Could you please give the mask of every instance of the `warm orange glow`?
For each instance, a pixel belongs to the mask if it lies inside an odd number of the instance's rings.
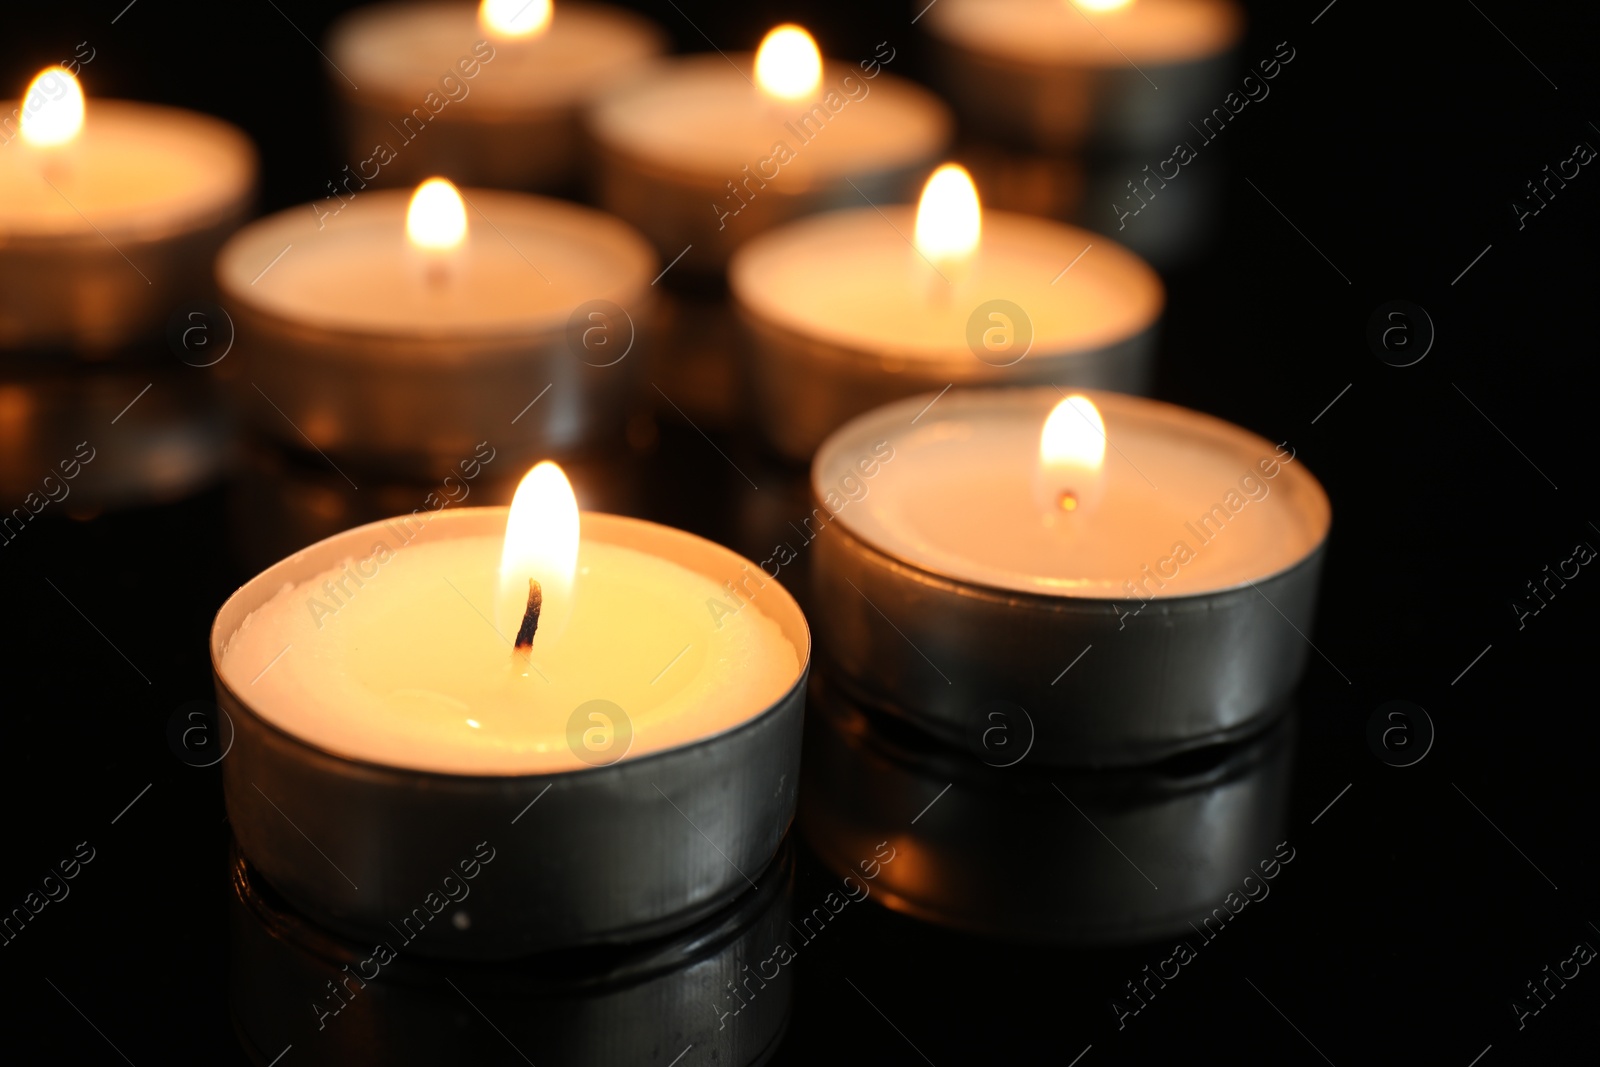
[[[419,186],[414,193],[408,208],[406,228],[409,241],[418,248],[443,251],[458,247],[465,239],[467,228],[465,205],[455,186],[444,178],[430,178]]]
[[[499,39],[526,39],[542,34],[548,29],[553,15],[553,6],[550,0],[482,0],[479,10],[479,23],[486,32]]]
[[[1132,0],[1069,0],[1085,10],[1097,12],[1103,12],[1117,10],[1131,5]]]
[[[578,557],[580,523],[578,506],[570,483],[559,465],[545,460],[536,465],[519,484],[510,507],[500,566],[496,605],[496,626],[508,640],[515,637],[527,605],[530,579],[540,582],[543,604],[535,647],[559,633],[571,611],[573,581]]]
[[[1107,438],[1104,422],[1093,402],[1083,395],[1072,395],[1059,402],[1050,413],[1041,432],[1035,495],[1049,522],[1067,514],[1091,509],[1100,499]]]
[[[768,94],[787,100],[802,100],[814,95],[821,82],[822,72],[821,55],[814,40],[806,30],[796,24],[783,24],[770,31],[763,40],[756,54],[755,73],[757,84]]]
[[[64,68],[54,66],[45,69],[32,80],[25,94],[20,119],[20,133],[26,143],[39,147],[57,146],[72,141],[82,129],[85,113],[84,95],[76,78]]]
[[[981,211],[977,191],[969,173],[958,164],[945,164],[938,168],[928,180],[921,195],[916,217],[914,242],[918,250],[936,265],[962,263],[970,258],[981,241]]]

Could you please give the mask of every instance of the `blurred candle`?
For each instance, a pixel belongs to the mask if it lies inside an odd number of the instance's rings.
[[[581,109],[599,92],[665,50],[665,37],[650,21],[623,9],[595,3],[540,0],[484,0],[480,5],[404,0],[358,8],[336,23],[327,37],[332,83],[341,103],[347,168],[330,181],[336,189],[351,174],[360,185],[408,185],[441,173],[463,184],[548,191],[564,188],[578,178]]]
[[[848,419],[890,400],[955,384],[996,385],[1044,382],[1135,391],[1143,388],[1165,292],[1157,274],[1143,261],[1108,238],[1044,219],[982,210],[969,176],[959,166],[944,166],[928,180],[919,206],[867,207],[821,215],[774,230],[741,250],[730,265],[728,285],[754,344],[750,367],[763,431],[783,455],[806,460],[825,436]]]
[[[240,334],[239,396],[243,409],[268,435],[293,448],[312,448],[402,474],[449,473],[486,438],[518,464],[543,453],[569,454],[617,440],[639,399],[643,359],[631,349],[649,320],[655,259],[644,239],[618,220],[570,203],[515,193],[459,189],[444,179],[431,179],[412,193],[373,190],[355,196],[335,214],[300,206],[256,222],[238,233],[218,256],[217,277]]]
[[[188,111],[129,102],[86,99],[77,79],[63,68],[51,67],[33,79],[21,104],[0,103],[0,113],[18,117],[0,123],[0,349],[61,348],[102,356],[136,340],[153,340],[178,302],[207,295],[210,256],[246,213],[256,185],[256,155],[245,135],[226,123]]]

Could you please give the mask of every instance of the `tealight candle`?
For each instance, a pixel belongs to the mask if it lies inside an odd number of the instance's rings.
[[[1243,15],[1234,0],[942,0],[920,20],[936,46],[937,60],[933,65],[960,114],[976,130],[1049,153],[1076,149],[1117,150],[1170,147],[1168,138],[1184,129],[1191,108],[1223,105],[1230,54],[1243,34]]]
[[[599,202],[646,232],[665,259],[682,256],[674,270],[706,276],[718,275],[736,245],[783,221],[830,207],[898,198],[948,143],[952,126],[946,107],[929,92],[885,72],[877,58],[850,64],[823,61],[812,38],[797,26],[781,26],[770,33],[757,54],[706,54],[672,60],[604,95],[589,112],[589,126],[599,149]]]
[[[749,591],[753,568],[736,555],[691,535],[635,520],[579,512],[559,467],[543,463],[526,478],[510,509],[470,508],[361,527],[313,546],[256,577],[222,607],[211,639],[218,693],[238,735],[224,770],[229,811],[243,851],[282,894],[338,929],[378,930],[437,882],[437,865],[497,826],[519,838],[483,886],[470,934],[438,944],[440,954],[508,955],[541,947],[631,937],[709,910],[744,888],[772,857],[792,816],[808,635],[798,608],[781,587],[766,582],[735,610],[707,610],[732,582]]]
[[[1103,392],[1067,398],[1057,389],[972,391],[903,401],[862,416],[839,430],[818,452],[811,475],[818,507],[835,514],[817,541],[813,592],[824,648],[842,686],[864,702],[906,715],[933,732],[957,738],[980,728],[984,704],[1003,699],[1025,709],[1038,733],[1033,752],[1045,762],[1083,764],[1138,762],[1250,732],[1279,711],[1303,667],[1331,510],[1325,494],[1287,442],[1277,446],[1215,418],[1152,401]],[[894,448],[893,465],[847,506],[838,487],[862,484],[854,465],[871,443],[884,441]]]
[[[64,349],[101,356],[159,336],[175,304],[210,292],[209,264],[221,242],[247,215],[256,181],[256,153],[247,138],[230,124],[193,112],[133,102],[86,99],[78,82],[66,69],[52,66],[35,78],[21,102],[0,102],[0,140],[0,349]]]
[[[549,0],[484,0],[479,4],[402,1],[359,8],[336,23],[328,37],[332,84],[340,96],[348,165],[330,181],[330,195],[344,196],[367,185],[411,185],[439,172],[462,184],[545,190],[565,188],[578,174],[581,155],[580,110],[599,92],[665,49],[665,36],[645,18],[609,5]]]
[[[364,192],[330,218],[314,206],[289,210],[252,224],[231,239],[217,260],[218,282],[237,326],[239,359],[220,366],[238,375],[242,407],[271,438],[377,467],[449,473],[486,438],[517,466],[542,453],[568,454],[618,439],[636,401],[643,364],[635,342],[647,323],[656,261],[647,243],[626,224],[585,207],[521,194],[475,190],[460,195],[448,182],[426,183],[413,197],[399,191]]]
[[[1047,220],[981,209],[971,180],[961,168],[947,165],[931,176],[918,207],[863,208],[804,219],[759,238],[737,254],[729,269],[729,286],[754,348],[748,366],[760,428],[781,455],[807,461],[826,435],[855,415],[896,399],[950,386],[1049,383],[1140,391],[1146,386],[1165,290],[1150,266],[1106,237]]]

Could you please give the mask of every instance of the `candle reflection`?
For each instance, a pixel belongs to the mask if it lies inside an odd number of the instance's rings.
[[[929,923],[1008,940],[1046,941],[1071,945],[1136,943],[1186,931],[1209,914],[1284,839],[1295,728],[1292,713],[1251,740],[1197,750],[1144,768],[1112,771],[1039,770],[1037,762],[1021,756],[1032,727],[1022,709],[1009,705],[996,720],[974,711],[970,751],[933,742],[896,719],[864,709],[826,683],[815,680],[807,718],[799,822],[808,842],[830,869],[847,872],[861,851],[887,839],[899,856],[882,870],[874,895],[886,906]]]
[[[297,1062],[311,1064],[557,1063],[574,1067],[665,1062],[691,1044],[704,1061],[740,1067],[765,1060],[788,1023],[794,968],[785,968],[765,981],[736,1016],[720,1017],[728,989],[749,977],[743,966],[789,934],[794,849],[786,846],[752,891],[693,926],[644,943],[532,957],[498,965],[439,964],[418,956],[400,931],[377,947],[324,932],[293,911],[236,852],[232,860],[229,896],[229,1003],[240,1042],[253,1062],[270,1063],[292,1044]],[[497,875],[494,864],[483,864],[477,877],[484,884]],[[471,914],[468,897],[454,916]],[[455,878],[457,890],[474,885]]]

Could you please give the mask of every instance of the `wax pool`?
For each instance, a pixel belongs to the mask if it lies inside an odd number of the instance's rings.
[[[776,703],[800,675],[798,651],[753,601],[734,613],[709,611],[708,601],[728,602],[720,583],[676,563],[621,545],[586,538],[581,544],[569,618],[558,634],[540,629],[528,664],[514,658],[511,639],[493,626],[501,540],[499,536],[466,536],[428,542],[426,533],[399,549],[391,538],[383,549],[284,590],[248,617],[226,644],[220,664],[223,677],[265,720],[336,755],[443,773],[505,775],[575,770],[589,765],[569,748],[569,721],[579,706],[597,698],[618,704],[632,724],[631,758],[730,730]]]
[[[1302,562],[1325,538],[1330,517],[1326,498],[1288,441],[1276,445],[1216,418],[1166,404],[1109,393],[1088,393],[1104,419],[1106,448],[1102,487],[1093,507],[1046,523],[1035,492],[1041,426],[1063,393],[1052,388],[957,394],[944,397],[910,425],[927,400],[919,397],[860,418],[839,431],[820,451],[813,474],[818,486],[836,484],[867,442],[892,435],[896,454],[893,477],[877,479],[866,498],[840,515],[840,522],[878,550],[943,575],[994,588],[1038,594],[1113,599],[1130,596],[1128,582],[1141,598],[1203,594],[1265,580]]]

